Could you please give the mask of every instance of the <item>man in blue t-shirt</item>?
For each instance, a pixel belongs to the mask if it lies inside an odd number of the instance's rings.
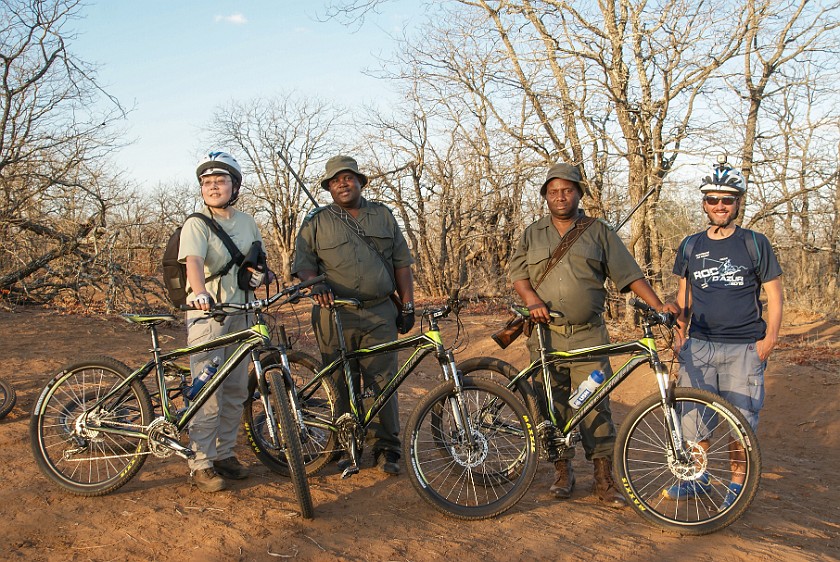
[[[685,308],[679,321],[676,342],[680,364],[679,385],[705,389],[721,396],[740,410],[753,428],[757,429],[759,412],[764,402],[764,373],[767,359],[776,344],[782,319],[783,294],[780,277],[782,272],[771,245],[765,236],[733,224],[739,213],[741,198],[745,191],[745,182],[740,172],[730,167],[724,160],[714,167],[713,174],[702,179],[703,207],[711,225],[705,230],[685,238],[679,246],[673,271],[679,278],[677,303]],[[744,479],[743,471],[744,451],[736,442],[730,445],[730,463],[732,467],[732,480],[722,508],[731,504],[741,489]],[[707,493],[711,486],[705,473],[695,480],[685,480],[664,490],[664,495],[675,500]],[[767,322],[762,317],[762,307],[759,297],[763,285],[767,296]],[[702,439],[698,444],[708,451],[708,441]]]

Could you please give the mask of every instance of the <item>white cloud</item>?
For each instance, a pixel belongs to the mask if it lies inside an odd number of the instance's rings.
[[[239,13],[235,13],[227,16],[217,15],[214,19],[215,22],[222,22],[231,23],[237,25],[241,25],[247,23],[247,19],[243,14]]]

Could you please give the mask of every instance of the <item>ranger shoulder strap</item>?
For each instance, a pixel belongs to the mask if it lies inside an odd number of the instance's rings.
[[[536,290],[556,264],[560,261],[574,243],[586,230],[591,225],[598,219],[582,215],[574,224],[570,230],[563,237],[554,250],[545,269],[535,284],[531,286]]]

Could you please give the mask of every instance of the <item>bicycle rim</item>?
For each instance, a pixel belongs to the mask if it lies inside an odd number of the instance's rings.
[[[266,378],[271,390],[271,402],[278,428],[278,433],[282,441],[281,446],[284,452],[291,479],[302,517],[308,519],[314,518],[314,511],[311,496],[304,465],[298,428],[293,418],[284,382],[281,368],[275,368],[266,371]]]
[[[114,434],[98,429],[103,426],[142,432],[151,421],[152,406],[147,389],[138,381],[134,381],[100,407],[92,409],[96,402],[129,376],[130,371],[124,364],[109,358],[98,358],[93,361],[77,363],[65,368],[46,386],[38,400],[30,424],[31,447],[39,467],[44,474],[64,488],[78,495],[93,496],[106,494],[122,486],[134,476],[146,460],[147,444],[145,439]],[[79,420],[87,412],[87,427],[81,427]]]
[[[650,396],[637,405],[622,424],[616,443],[617,473],[629,503],[646,521],[681,534],[702,535],[717,531],[731,524],[745,512],[758,490],[761,470],[760,450],[754,433],[738,409],[714,394],[697,389],[679,388],[675,392],[674,408],[681,425],[686,448],[693,457],[689,462],[680,462],[669,452],[670,433],[665,422],[666,413],[658,395]],[[730,505],[725,505],[734,467],[744,475],[743,488]],[[738,443],[744,452],[741,460],[730,460],[730,442]],[[699,443],[708,441],[708,451]]]
[[[461,519],[481,519],[498,515],[511,507],[524,495],[535,475],[537,466],[537,446],[530,418],[519,400],[505,388],[489,380],[464,378],[462,393],[471,439],[459,430],[454,384],[446,382],[428,394],[413,411],[407,426],[411,430],[403,450],[411,464],[409,474],[416,489],[424,499],[440,511]]]

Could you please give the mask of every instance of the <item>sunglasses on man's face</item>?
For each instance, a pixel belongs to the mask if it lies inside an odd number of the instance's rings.
[[[722,202],[724,205],[729,206],[734,205],[738,198],[735,196],[717,196],[705,195],[704,200],[708,205],[714,206]]]

